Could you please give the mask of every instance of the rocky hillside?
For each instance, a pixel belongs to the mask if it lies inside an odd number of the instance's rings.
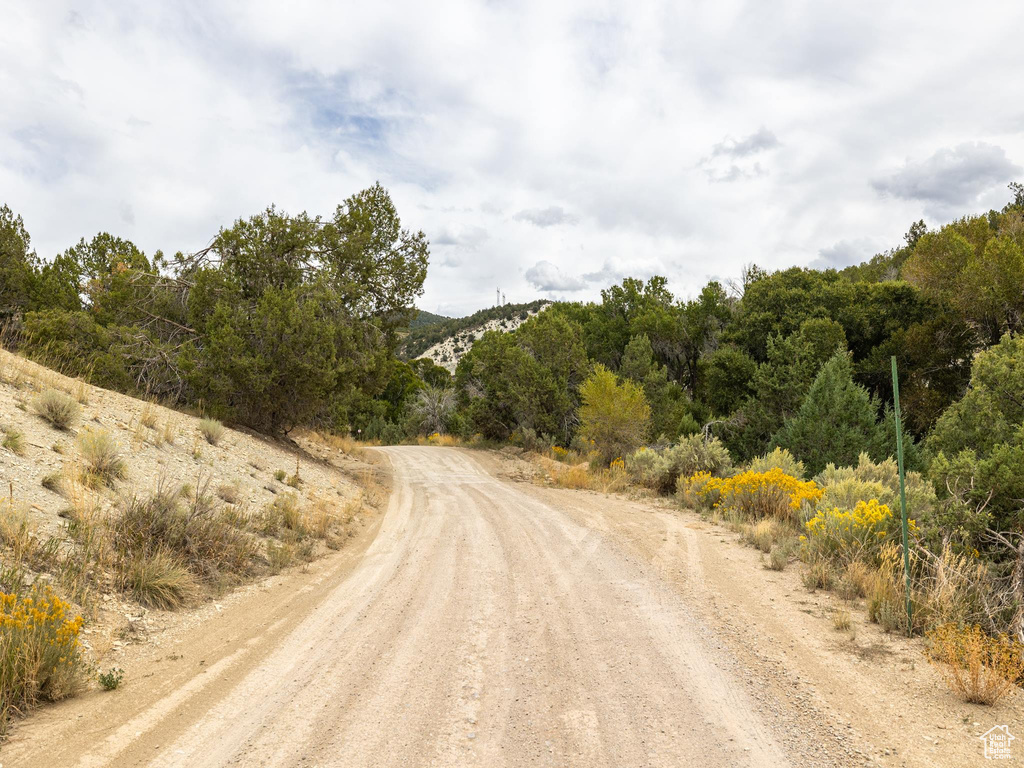
[[[463,318],[457,318],[412,329],[404,341],[400,353],[405,360],[426,358],[453,372],[461,358],[486,331],[493,330],[511,332],[528,319],[546,308],[552,303],[546,300],[538,300],[530,303],[502,305],[485,309]]]

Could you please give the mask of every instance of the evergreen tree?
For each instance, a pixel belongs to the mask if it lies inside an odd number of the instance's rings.
[[[856,464],[860,453],[867,451],[877,460],[880,447],[888,442],[884,426],[878,422],[876,406],[867,390],[853,381],[853,369],[848,354],[839,351],[821,368],[796,415],[789,419],[773,438],[773,446],[787,449],[806,465],[809,475],[819,473],[829,462],[841,466]]]

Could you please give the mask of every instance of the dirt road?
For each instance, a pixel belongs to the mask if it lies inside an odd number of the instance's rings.
[[[244,595],[212,616],[180,643],[130,670],[128,687],[114,694],[97,693],[53,707],[19,727],[0,757],[3,765],[54,766],[692,766],[872,765],[856,727],[821,721],[823,708],[806,709],[802,685],[772,671],[764,658],[739,659],[726,635],[710,627],[690,598],[706,588],[697,558],[663,560],[661,549],[680,544],[667,536],[649,552],[624,545],[622,532],[612,530],[599,512],[597,495],[574,494],[574,511],[546,492],[500,480],[469,452],[438,448],[383,448],[394,469],[393,493],[378,531],[319,569]],[[678,588],[668,571],[691,583],[689,592]],[[815,713],[819,722],[802,722],[800,713]]]

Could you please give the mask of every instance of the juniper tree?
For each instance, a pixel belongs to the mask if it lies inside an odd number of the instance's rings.
[[[879,448],[887,443],[886,431],[877,419],[878,409],[867,390],[853,381],[853,369],[848,353],[838,352],[827,361],[815,378],[797,413],[787,421],[772,439],[772,446],[787,449],[798,459],[804,462],[809,474],[816,474],[829,463],[841,465],[855,465],[861,452],[869,451],[877,459]]]

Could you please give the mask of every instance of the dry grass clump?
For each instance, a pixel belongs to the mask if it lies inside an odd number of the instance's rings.
[[[327,539],[333,526],[336,521],[335,517],[331,512],[328,503],[322,499],[318,498],[314,498],[307,514],[307,525],[312,536],[321,539]]]
[[[871,572],[866,584],[866,594],[869,620],[879,624],[886,632],[906,632],[910,629],[906,609],[905,587],[903,581],[901,548],[890,542],[882,547],[878,567]],[[921,611],[914,611],[915,626],[919,626],[923,618]]]
[[[593,479],[589,470],[585,463],[573,466],[554,465],[547,467],[547,477],[551,485],[557,487],[578,490],[584,489],[588,490],[593,488]]]
[[[300,538],[308,533],[305,517],[299,504],[299,500],[296,494],[289,493],[279,496],[265,507],[258,524],[260,532],[269,536],[278,536],[287,531],[292,533],[294,538]]]
[[[31,521],[27,505],[8,498],[0,501],[0,541],[7,550],[7,558],[16,567],[30,566],[37,567],[44,561],[45,546],[37,537],[36,527]]]
[[[60,430],[68,430],[77,419],[80,413],[80,406],[71,396],[57,389],[50,388],[43,391],[33,402],[33,407],[37,414],[56,428]]]
[[[296,560],[296,551],[294,546],[288,543],[273,541],[267,541],[266,550],[266,557],[272,573],[277,573],[289,566]]]
[[[141,412],[139,420],[141,425],[150,429],[155,429],[156,423],[156,412],[153,403],[147,401],[144,405]]]
[[[1024,680],[1024,645],[1003,635],[989,636],[977,625],[962,627],[955,624],[943,624],[927,634],[929,660],[938,665],[950,689],[966,702],[992,706],[1015,689],[1017,682]]]
[[[82,405],[87,405],[89,402],[90,386],[84,381],[80,379],[76,379],[74,384],[73,395],[76,401]]]
[[[762,552],[769,553],[776,544],[783,538],[792,538],[792,533],[781,522],[774,518],[766,518],[752,525],[745,526],[742,536],[743,541],[753,546]]]
[[[248,530],[252,524],[252,518],[247,505],[243,503],[228,504],[222,511],[222,519],[228,524],[240,530]]]
[[[80,433],[77,440],[78,447],[84,464],[85,477],[91,486],[106,485],[112,487],[116,481],[123,478],[126,472],[126,466],[121,454],[120,447],[109,433],[100,429],[87,429]]]
[[[830,565],[826,560],[818,559],[807,563],[801,575],[805,587],[812,591],[820,589],[825,590],[831,589],[835,583],[834,574]]]
[[[144,554],[128,562],[124,578],[125,588],[138,602],[147,607],[168,610],[174,610],[193,601],[198,593],[198,586],[195,578],[188,568],[172,555],[163,551],[158,551],[151,554]]]
[[[128,589],[136,593],[142,576],[152,576],[158,585],[168,580],[157,579],[156,575],[175,576],[182,567],[197,579],[210,583],[218,583],[222,577],[249,573],[257,549],[253,539],[229,523],[215,504],[204,483],[189,501],[185,503],[181,491],[161,486],[148,498],[125,497],[120,500],[109,523],[112,540],[120,565],[123,582]],[[176,577],[174,581],[183,583],[182,594],[189,593],[183,577]]]
[[[224,435],[225,429],[222,423],[214,419],[207,418],[201,420],[198,425],[198,430],[208,443],[212,445],[217,445]]]
[[[363,446],[366,444],[350,436],[338,435],[312,431],[308,433],[310,439],[329,448],[350,456],[358,458],[364,456]]]
[[[240,487],[236,481],[235,483],[227,483],[219,485],[217,489],[217,496],[223,501],[228,504],[235,504],[239,501],[240,495]]]
[[[624,490],[629,484],[629,478],[622,460],[618,459],[608,468],[591,469],[586,463],[570,465],[551,460],[545,461],[547,483],[555,487],[577,490],[592,490],[604,493],[612,493]]]
[[[62,474],[58,472],[46,474],[41,480],[41,486],[59,495],[63,495],[63,481]]]
[[[23,456],[25,448],[23,433],[15,428],[8,427],[4,428],[4,436],[0,443],[5,448],[9,450],[16,455]]]
[[[837,631],[849,631],[852,625],[852,619],[850,611],[844,607],[838,607],[833,609],[831,615],[833,626]]]

